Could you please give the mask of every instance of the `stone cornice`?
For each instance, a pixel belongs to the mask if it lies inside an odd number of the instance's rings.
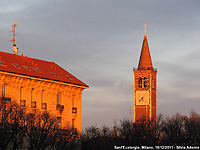
[[[63,85],[67,86],[80,88],[84,89],[88,89],[90,87],[84,86],[73,84],[62,82],[57,81],[53,80],[51,80],[39,78],[28,76],[17,74],[6,72],[0,71],[0,75],[1,74],[5,75],[5,77],[3,77],[3,81],[4,79],[7,81],[5,82],[9,82],[9,81],[5,79],[6,78],[6,76],[18,77],[26,79],[32,79],[32,82],[31,80],[27,82],[29,82],[30,85],[33,81],[35,83],[37,81],[42,81],[48,83],[54,83],[53,85],[55,86],[54,84],[57,84],[59,87],[59,85]]]

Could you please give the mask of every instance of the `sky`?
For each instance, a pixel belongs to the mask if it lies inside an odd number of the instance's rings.
[[[23,55],[30,57],[49,61],[53,61],[77,77],[91,87],[83,91],[82,114],[83,124],[83,129],[92,125],[96,125],[100,127],[104,125],[112,126],[114,122],[118,122],[123,119],[130,117],[130,106],[133,114],[134,91],[133,72],[133,68],[137,68],[144,35],[144,24],[147,24],[147,37],[154,68],[157,68],[157,113],[161,113],[167,115],[171,115],[178,112],[184,115],[188,115],[191,110],[200,113],[200,26],[200,0],[175,0],[171,1],[149,0],[65,0],[36,0],[32,1],[22,0],[0,0],[0,50],[6,52],[12,53],[12,45],[9,41],[12,37],[9,32],[14,22],[18,23],[16,43]]]

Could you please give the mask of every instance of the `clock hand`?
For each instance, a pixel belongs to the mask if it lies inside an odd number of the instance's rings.
[[[144,100],[143,97],[138,101],[140,102]]]

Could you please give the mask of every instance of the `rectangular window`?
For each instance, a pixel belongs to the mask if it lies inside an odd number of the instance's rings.
[[[30,67],[27,66],[27,65],[23,65],[21,66],[27,70],[31,71]]]
[[[60,105],[61,103],[61,93],[57,93],[57,105]]]
[[[44,92],[45,94],[44,90],[42,90],[41,95],[41,103],[44,103],[44,97],[45,96]]]
[[[5,63],[6,62],[4,62],[0,60],[0,66],[2,66],[7,67]]]
[[[12,63],[13,66],[19,69],[20,69],[19,65],[15,63]]]
[[[34,89],[32,87],[31,92],[31,102],[33,102],[33,91]]]
[[[72,119],[72,127],[74,130],[75,120],[75,119]]]
[[[72,107],[74,107],[74,94],[72,97]]]
[[[36,67],[33,67],[31,68],[38,72],[40,72],[40,69]]]
[[[23,88],[21,86],[20,91],[20,100],[23,100]]]
[[[33,98],[34,94],[33,91],[34,93],[34,88],[32,88],[31,91],[31,108],[36,108],[36,101],[34,101],[34,96]]]
[[[43,109],[47,109],[47,103],[45,103],[45,92],[46,91],[42,90],[41,95],[41,108]]]
[[[6,85],[4,83],[2,86],[2,97],[5,97],[6,95]]]
[[[65,74],[65,76],[71,80],[73,80],[71,76]]]

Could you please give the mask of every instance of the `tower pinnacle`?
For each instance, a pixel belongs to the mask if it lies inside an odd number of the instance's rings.
[[[146,28],[147,24],[145,24],[144,27],[145,28],[145,32],[144,36],[148,36],[146,34]]]
[[[145,28],[145,32],[143,42],[142,49],[141,51],[140,58],[138,66],[138,70],[151,70],[153,69],[152,60],[151,62],[151,57],[148,44],[146,30],[146,24],[144,26]]]

